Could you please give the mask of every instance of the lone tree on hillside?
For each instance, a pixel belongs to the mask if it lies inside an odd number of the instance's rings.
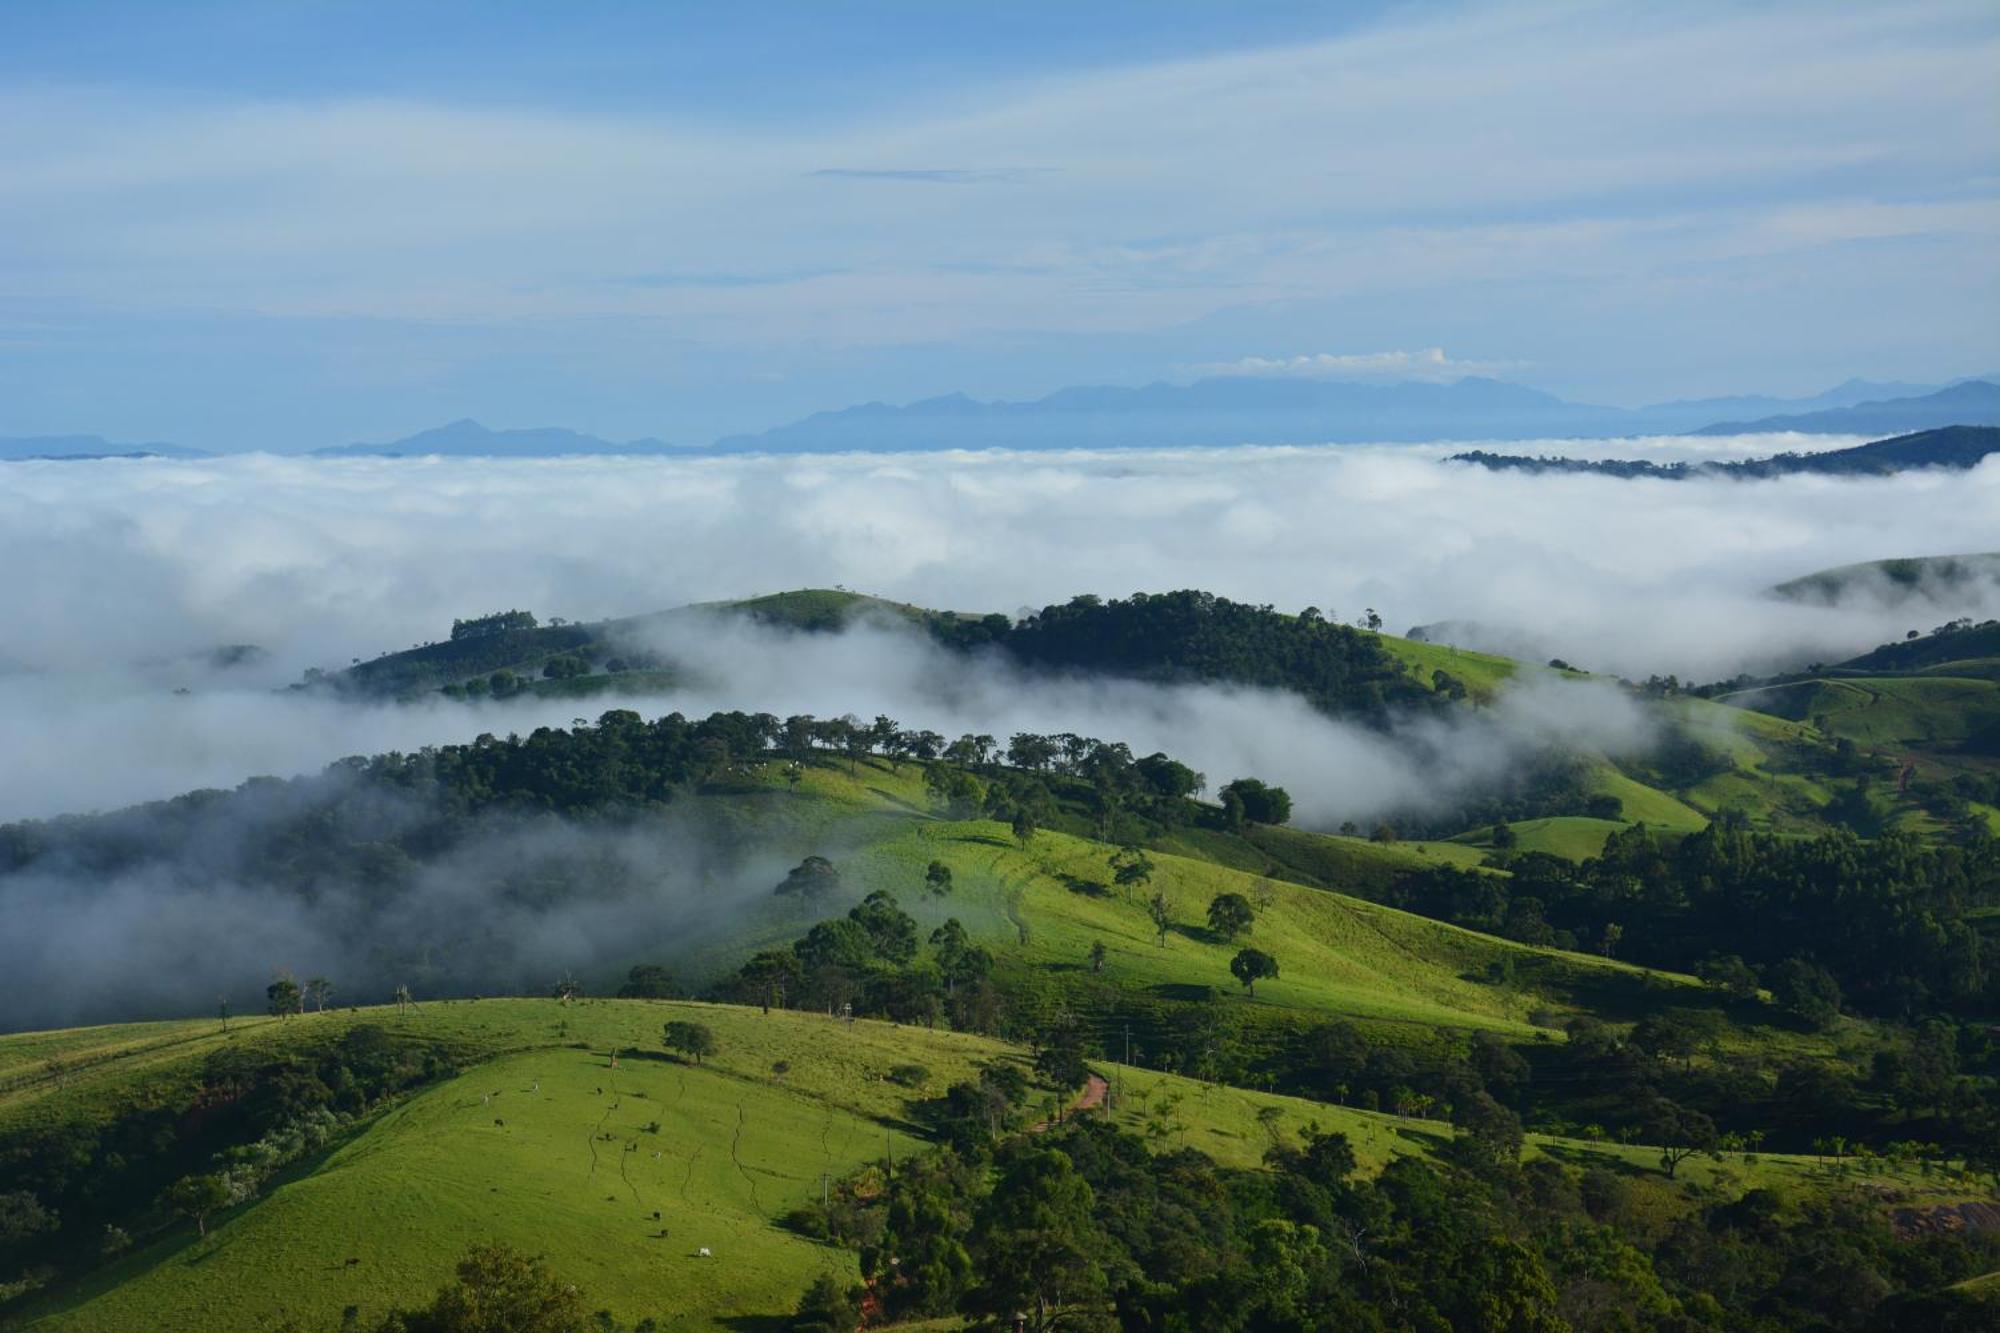
[[[1227,891],[1213,898],[1208,908],[1207,917],[1211,929],[1225,939],[1233,940],[1235,936],[1249,929],[1254,919],[1252,907],[1243,895]]]
[[[706,1055],[715,1053],[718,1048],[714,1034],[708,1026],[700,1023],[679,1020],[666,1023],[664,1029],[664,1043],[667,1048],[693,1060],[698,1066]]]
[[[949,894],[953,887],[953,874],[949,866],[940,861],[934,860],[928,864],[925,876],[926,887],[935,895],[944,896]]]
[[[552,1273],[540,1256],[526,1256],[499,1243],[474,1246],[456,1266],[456,1280],[439,1289],[427,1307],[391,1311],[381,1329],[440,1330],[508,1329],[526,1333],[581,1333],[600,1324],[588,1314],[588,1300],[578,1287]]]
[[[1272,956],[1252,946],[1239,951],[1230,962],[1230,971],[1253,997],[1256,981],[1266,978],[1276,978],[1279,974],[1278,964]]]
[[[1107,955],[1107,949],[1101,939],[1093,942],[1089,951],[1089,960],[1093,974],[1101,974]]]
[[[184,1176],[168,1189],[164,1201],[176,1212],[195,1221],[200,1235],[206,1237],[206,1216],[230,1203],[230,1191],[222,1176],[214,1174]]]
[[[816,901],[829,895],[840,887],[841,877],[836,867],[824,857],[812,854],[787,873],[786,878],[773,890],[777,896],[796,896],[808,901]]]
[[[1719,1136],[1713,1120],[1703,1112],[1681,1106],[1663,1098],[1656,1101],[1646,1117],[1642,1132],[1645,1139],[1659,1145],[1661,1164],[1669,1179],[1673,1179],[1681,1162],[1697,1153],[1716,1158]]]
[[[281,972],[275,980],[266,987],[268,1010],[273,1016],[288,1017],[302,1012],[302,991],[289,972]]]
[[[1109,865],[1113,872],[1114,883],[1125,892],[1125,897],[1129,902],[1134,890],[1142,890],[1148,885],[1156,867],[1141,849],[1134,845],[1127,845],[1120,848],[1109,857]]]
[[[1172,923],[1169,906],[1163,894],[1156,892],[1152,897],[1148,905],[1149,915],[1155,927],[1158,946],[1165,947],[1167,935]]]
[[[330,981],[323,977],[315,977],[308,980],[305,985],[305,997],[313,1006],[316,1012],[323,1013],[328,999],[334,990]]]

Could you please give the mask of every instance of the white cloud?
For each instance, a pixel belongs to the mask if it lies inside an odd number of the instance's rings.
[[[1935,207],[1893,201],[1954,196],[1996,176],[1991,69],[2000,61],[2000,33],[1976,8],[1936,3],[1889,6],[1672,7],[1507,5],[1407,17],[1333,41],[962,90],[948,106],[903,108],[895,118],[734,127],[653,116],[463,107],[419,99],[204,102],[95,89],[19,88],[0,99],[0,282],[18,296],[132,307],[460,320],[643,315],[709,341],[884,342],[1051,329],[1082,331],[1162,329],[1247,304],[1337,298],[1384,284],[1460,301],[1466,279],[1565,281],[1577,266],[1628,285],[1723,257],[1823,245],[1829,237],[1941,235],[1957,243],[1940,265],[1991,254],[1988,199]],[[855,163],[1010,174],[1006,189],[884,189],[881,180],[834,174]],[[772,283],[636,286],[618,277],[664,270],[797,277]],[[1576,246],[1578,229],[1614,250],[1608,261]]]
[[[1411,380],[1445,383],[1469,376],[1490,377],[1521,368],[1524,363],[1498,360],[1456,360],[1448,357],[1442,348],[1434,347],[1415,351],[1391,351],[1351,354],[1316,353],[1282,358],[1245,357],[1235,361],[1204,363],[1188,368],[1197,375],[1336,380]]]
[[[1819,569],[1867,559],[1987,549],[2000,528],[2000,468],[1876,479],[1670,482],[1505,474],[1439,463],[1448,447],[1346,447],[525,462],[283,459],[9,464],[0,498],[0,611],[12,673],[0,675],[0,816],[110,805],[269,771],[307,770],[343,752],[455,739],[481,728],[566,721],[567,706],[478,723],[435,709],[354,716],[269,691],[302,671],[442,637],[453,618],[514,605],[584,620],[834,582],[933,607],[1014,612],[1088,592],[1111,595],[1194,587],[1293,610],[1311,603],[1350,619],[1373,605],[1397,628],[1448,619],[1517,628],[1567,659],[1595,669],[1713,679],[1785,661],[1832,659],[1941,620],[1945,607],[1804,607],[1765,599],[1769,585]],[[1770,452],[1793,442],[1698,440],[1502,445],[1510,450],[1672,458]],[[231,686],[184,665],[132,665],[244,641],[272,650],[269,668]]]

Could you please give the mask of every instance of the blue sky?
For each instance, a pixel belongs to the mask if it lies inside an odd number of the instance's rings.
[[[1935,381],[2000,365],[2000,7],[1985,3],[1760,6],[1066,4],[98,4],[12,0],[0,8],[0,434],[73,432],[284,450],[398,435],[457,416],[692,442],[858,401],[943,393],[1025,397],[1075,382],[1144,382],[1242,363],[1358,377],[1493,371],[1579,398],[1616,402],[1755,390],[1808,393],[1851,374]]]

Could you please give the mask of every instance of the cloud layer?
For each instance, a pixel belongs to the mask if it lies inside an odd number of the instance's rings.
[[[1439,461],[1445,448],[1336,447],[1147,452],[505,462],[241,459],[10,465],[0,503],[0,622],[8,625],[0,687],[0,818],[111,806],[264,772],[301,772],[344,754],[464,738],[478,730],[568,720],[561,703],[476,722],[433,708],[353,712],[272,690],[303,672],[443,637],[453,618],[514,606],[585,620],[830,583],[941,608],[1016,613],[1084,592],[1112,595],[1193,587],[1293,610],[1312,605],[1349,620],[1375,607],[1393,629],[1451,619],[1512,630],[1581,666],[1636,676],[1671,672],[1697,680],[1846,654],[1963,612],[1995,614],[1993,606],[1893,604],[1886,591],[1828,608],[1772,601],[1763,590],[1786,578],[1858,560],[1985,549],[2000,530],[2000,467],[1883,479],[1661,482],[1492,473]],[[1769,452],[1783,440],[1665,441],[1546,448],[1666,457]],[[272,653],[264,664],[213,677],[191,656],[229,643],[257,643]],[[834,712],[874,705],[827,687],[807,707]],[[777,711],[786,704],[737,691],[731,705]],[[1006,725],[1054,727],[1017,712]]]

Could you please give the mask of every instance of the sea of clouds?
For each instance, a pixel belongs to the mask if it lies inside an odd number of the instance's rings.
[[[0,747],[0,820],[110,807],[257,774],[307,772],[337,757],[570,720],[574,704],[366,706],[279,691],[302,673],[444,637],[453,618],[514,606],[584,620],[833,583],[927,606],[1017,613],[1083,592],[1113,595],[1194,587],[1291,611],[1311,604],[1346,620],[1376,608],[1393,630],[1442,620],[1477,626],[1601,672],[1708,679],[1841,656],[1957,614],[1996,614],[1996,606],[1912,601],[1868,587],[1833,608],[1772,600],[1770,585],[1824,567],[1877,558],[1988,549],[2000,531],[2000,466],[1884,478],[1666,481],[1496,473],[1442,460],[1459,446],[1441,446],[524,461],[413,459],[320,461],[260,454],[194,462],[156,460],[10,464],[0,496]],[[1231,691],[1058,693],[1000,679],[952,693],[914,639],[877,636],[783,656],[791,670],[746,666],[771,654],[737,641],[676,651],[734,662],[703,677],[730,684],[670,701],[691,714],[712,704],[774,711],[882,711],[936,729],[1070,729],[1149,745],[1161,733],[1215,776],[1296,766],[1295,726],[1270,727],[1272,748],[1198,744],[1187,720],[1247,706]],[[1508,451],[1593,456],[1734,457],[1850,442],[1765,438],[1531,443]],[[216,673],[199,664],[206,650],[241,642],[269,653],[255,666]],[[1219,719],[1211,731],[1240,738],[1262,730]]]
[[[1839,656],[1959,614],[1994,615],[1994,590],[1909,595],[1867,584],[1833,607],[1772,599],[1771,584],[1829,566],[1882,557],[1981,550],[2000,532],[2000,467],[1875,479],[1669,482],[1491,472],[1444,461],[1450,447],[1328,448],[551,461],[307,460],[275,456],[9,465],[1,494],[0,821],[106,809],[267,774],[309,773],[340,757],[568,723],[609,707],[891,716],[948,734],[1076,731],[1176,755],[1220,782],[1255,774],[1293,790],[1300,822],[1324,828],[1466,795],[1548,745],[1631,755],[1652,741],[1650,718],[1611,683],[1529,682],[1475,713],[1367,728],[1334,722],[1280,691],[1050,678],[946,653],[904,623],[861,623],[840,634],[801,635],[717,617],[676,617],[642,646],[676,665],[684,684],[668,697],[374,704],[283,688],[302,674],[446,636],[453,618],[513,607],[584,620],[830,583],[935,607],[1015,613],[1087,591],[1108,595],[1189,587],[1352,619],[1375,607],[1391,626],[1460,621],[1606,672],[1706,678]],[[14,1025],[201,1011],[220,992],[249,1003],[274,966],[329,971],[370,1000],[405,964],[381,953],[386,941],[436,943],[458,988],[534,989],[571,967],[601,983],[642,954],[661,958],[768,898],[780,848],[748,863],[669,821],[596,847],[582,830],[547,829],[433,864],[395,904],[335,887],[310,899],[172,858],[105,877],[44,865],[0,880],[0,1005]],[[607,858],[628,868],[604,894],[550,904],[496,899],[493,886],[528,855]],[[1735,458],[1798,443],[1764,439],[1532,444],[1513,452]],[[267,655],[225,670],[207,661],[217,645],[250,643]]]

